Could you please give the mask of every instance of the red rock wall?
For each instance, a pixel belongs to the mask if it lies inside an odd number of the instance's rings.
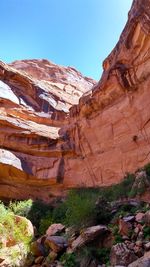
[[[84,77],[78,72],[71,68],[66,68],[56,65],[44,60],[34,60],[32,61],[26,61],[14,63],[9,66],[1,62],[0,65],[0,198],[41,198],[47,201],[50,199],[52,192],[61,194],[62,178],[64,175],[62,154],[66,150],[68,155],[70,152],[69,144],[64,135],[60,136],[59,132],[62,126],[68,124],[68,114],[70,106],[78,102],[81,95],[92,87],[96,83],[91,79]],[[41,78],[37,80],[40,69],[41,67]],[[62,145],[65,141],[65,145],[62,152]],[[22,69],[25,63],[26,69]],[[21,70],[17,70],[19,64]],[[47,76],[49,79],[45,80]]]
[[[64,181],[66,185],[82,185],[95,186],[108,185],[119,182],[127,172],[132,172],[146,163],[150,161],[150,0],[135,0],[129,14],[129,18],[127,23],[118,43],[112,52],[103,63],[104,69],[103,75],[99,83],[89,95],[83,96],[80,100],[80,104],[71,108],[70,126],[68,130],[71,142],[75,146],[76,159],[66,159],[66,175]]]

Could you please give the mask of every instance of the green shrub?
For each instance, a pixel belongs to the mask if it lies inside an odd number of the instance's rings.
[[[147,186],[144,180],[145,179],[141,179],[141,180],[137,189],[137,193],[138,195],[142,195],[147,189]]]
[[[150,227],[149,226],[145,226],[143,229],[144,239],[150,240]]]
[[[109,187],[102,188],[101,191],[101,195],[108,201],[114,201],[120,198],[123,198],[128,197],[130,192],[135,179],[135,178],[134,174],[128,174],[130,173],[126,174],[124,178],[119,184],[113,185]]]
[[[115,185],[108,187],[91,189],[93,188],[83,188],[72,190],[69,193],[66,202],[57,210],[53,212],[54,217],[54,221],[59,221],[59,220],[69,226],[73,226],[75,228],[86,227],[91,225],[95,223],[108,223],[111,218],[110,206],[108,201],[112,201],[116,200],[120,198],[128,197],[135,179],[135,176],[132,174],[127,174],[124,179],[120,184]],[[99,205],[96,205],[97,200],[101,199]]]
[[[43,203],[45,202],[39,201],[33,201],[32,206],[32,207],[29,212],[27,218],[31,221],[34,226],[36,226],[36,227],[39,232],[39,228],[41,223],[40,223],[43,218],[49,213],[49,214],[52,213],[53,209],[50,205]]]
[[[119,234],[119,229],[118,225],[109,225],[109,227],[111,230],[115,239],[114,240],[114,244],[121,243],[123,242],[122,236]]]
[[[74,190],[70,191],[68,197],[66,201],[66,214],[65,223],[69,226],[73,226],[74,228],[78,228],[83,227],[81,228],[92,225],[95,221],[96,217],[95,204],[97,197],[98,196],[89,190],[83,189],[79,189],[81,190]]]
[[[112,216],[111,210],[112,210],[110,203],[105,199],[103,199],[105,198],[101,196],[97,199],[95,207],[96,221],[97,224],[105,224],[109,222],[111,220]]]
[[[25,220],[22,220],[16,224],[16,218],[14,213],[5,207],[3,203],[1,201],[0,203],[0,215],[1,213],[0,220],[0,235],[4,240],[8,240],[11,239],[15,241],[15,243],[22,243],[27,246],[28,246],[32,238],[32,237],[26,234],[26,228],[27,224]],[[1,245],[2,247],[2,242]]]
[[[62,202],[64,203],[60,203],[57,207],[53,209],[53,221],[56,223],[60,223],[64,224],[65,222],[67,207],[66,202]]]
[[[33,237],[29,234],[27,230],[28,228],[27,222],[25,218],[22,218],[20,221],[16,220],[16,217],[14,213],[1,202],[0,203],[0,258],[2,258],[6,259],[9,264],[8,265],[13,267],[22,266],[23,262],[25,265],[25,261],[30,248],[30,244],[32,240]]]
[[[8,207],[10,211],[12,211],[14,214],[26,217],[28,217],[28,215],[31,209],[32,209],[33,202],[30,198],[29,200],[20,201],[10,202]]]
[[[137,189],[136,188],[132,188],[130,192],[129,191],[128,195],[130,198],[134,198],[137,194]]]
[[[85,246],[80,249],[77,253],[77,258],[80,263],[83,259],[89,259],[89,261],[91,261],[95,260],[95,261],[100,263],[101,264],[106,264],[106,267],[109,263],[109,258],[110,252],[110,248],[98,248],[94,246],[88,245],[90,246]]]
[[[61,256],[60,261],[63,265],[65,267],[78,267],[79,266],[77,262],[75,253],[65,253]]]
[[[32,223],[36,227],[39,234],[44,234],[47,229],[51,224],[53,221],[52,216],[53,208],[49,205],[41,201],[33,201],[30,199],[28,200],[20,201],[10,202],[8,207],[9,211],[10,211],[17,215],[23,216],[29,219]]]
[[[135,197],[137,195],[142,195],[147,189],[147,182],[145,178],[146,177],[142,177],[138,179],[137,179],[133,186],[132,187],[129,193],[130,198],[131,197]]]
[[[147,176],[149,176],[150,178],[150,163],[146,164],[144,167],[145,172],[146,171]]]
[[[110,249],[108,248],[100,248],[102,249],[97,249],[94,251],[94,255],[96,259],[98,259],[101,264],[106,264],[107,267],[109,263],[110,253]]]
[[[55,220],[54,222],[52,214],[51,212],[47,212],[47,213],[43,218],[42,217],[40,221],[38,230],[39,234],[40,234],[42,235],[46,233],[46,231],[51,224],[55,223]]]

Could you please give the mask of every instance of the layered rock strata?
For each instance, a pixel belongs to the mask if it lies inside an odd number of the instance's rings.
[[[42,198],[48,201],[56,186],[60,188],[59,193],[61,192],[61,181],[64,174],[63,165],[64,161],[62,155],[66,151],[67,156],[71,155],[70,145],[65,135],[60,135],[60,130],[63,126],[68,124],[68,117],[69,109],[73,104],[77,104],[81,95],[88,90],[95,84],[94,80],[82,76],[81,73],[70,67],[67,68],[59,66],[45,60],[26,60],[15,62],[9,65],[0,62],[0,197],[17,198]]]
[[[111,53],[106,59],[103,64],[104,71],[101,79],[91,92],[80,98],[79,104],[71,108],[70,113],[70,126],[67,132],[76,152],[77,160],[70,159],[68,164],[66,164],[66,183],[93,186],[110,185],[114,183],[118,183],[124,176],[126,172],[132,172],[146,163],[150,161],[150,0],[135,0],[129,13],[127,23],[116,46]]]
[[[117,183],[122,179],[126,172],[132,172],[150,161],[150,93],[149,89],[150,83],[150,0],[135,0],[129,13],[128,21],[115,48],[103,63],[104,72],[101,79],[97,85],[92,79],[84,77],[72,67],[63,68],[45,60],[29,60],[17,61],[9,65],[0,62],[0,172],[0,196],[12,198],[42,198],[47,201],[53,193],[59,192],[67,188],[81,186],[102,186]]]

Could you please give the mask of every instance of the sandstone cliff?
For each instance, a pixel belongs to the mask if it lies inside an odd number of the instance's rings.
[[[25,60],[15,62],[9,65],[0,62],[0,197],[17,198],[33,197],[34,198],[39,197],[48,200],[52,191],[55,190],[55,185],[60,182],[63,175],[62,160],[62,146],[66,137],[60,136],[59,132],[61,127],[68,124],[68,115],[69,109],[73,104],[77,104],[80,97],[83,93],[91,89],[95,82],[94,80],[84,77],[77,71],[73,68],[69,67],[67,68],[59,66],[45,60]],[[69,144],[67,140],[66,145],[66,151],[70,153]]]
[[[75,160],[71,159],[67,161],[66,168],[67,176],[65,180],[66,183],[94,186],[108,185],[119,182],[126,172],[131,172],[142,166],[150,160],[150,90],[150,0],[135,0],[129,13],[128,21],[125,27],[118,43],[103,64],[104,71],[101,79],[98,84],[91,93],[81,98],[79,105],[72,107],[70,113],[70,125],[68,132],[71,141],[74,145],[77,159]]]
[[[0,182],[1,186],[0,197],[18,198],[31,197],[35,198],[40,197],[48,201],[51,193],[61,192],[64,188],[79,186],[101,186],[119,182],[123,177],[125,173],[134,171],[139,167],[150,161],[150,95],[149,91],[150,79],[150,0],[135,0],[129,13],[128,21],[118,43],[103,64],[104,72],[97,86],[93,80],[84,77],[73,68],[64,68],[44,60],[31,60],[17,61],[9,65],[0,62],[0,148]],[[67,112],[71,106],[70,113]]]

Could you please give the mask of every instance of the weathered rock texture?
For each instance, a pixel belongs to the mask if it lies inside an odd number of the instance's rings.
[[[66,135],[60,135],[60,128],[68,123],[68,115],[69,109],[73,104],[77,104],[81,95],[88,90],[95,84],[94,80],[84,77],[74,69],[70,67],[67,68],[56,65],[45,60],[27,60],[15,62],[9,65],[0,62],[0,197],[19,198],[31,197],[36,198],[41,198],[48,200],[51,196],[51,192],[55,190],[55,186],[62,187],[61,182],[64,175],[64,160],[62,155],[66,153],[68,157],[71,156],[70,144]]]
[[[0,148],[0,196],[13,198],[38,197],[48,200],[51,192],[55,190],[60,193],[64,188],[79,186],[101,186],[119,182],[126,172],[131,172],[150,161],[150,58],[150,0],[135,0],[129,13],[128,21],[118,43],[103,64],[104,70],[102,77],[97,86],[93,80],[84,77],[74,69],[61,67],[44,60],[31,60],[17,61],[9,65],[0,62]]]
[[[129,13],[128,21],[118,43],[103,64],[104,70],[102,77],[98,84],[89,95],[83,96],[80,100],[79,105],[72,107],[70,113],[70,126],[67,130],[75,149],[77,160],[71,159],[66,164],[66,170],[67,176],[65,181],[71,184],[95,185],[100,186],[119,182],[126,172],[131,172],[142,166],[146,163],[150,161],[150,71],[150,0],[135,0]]]

